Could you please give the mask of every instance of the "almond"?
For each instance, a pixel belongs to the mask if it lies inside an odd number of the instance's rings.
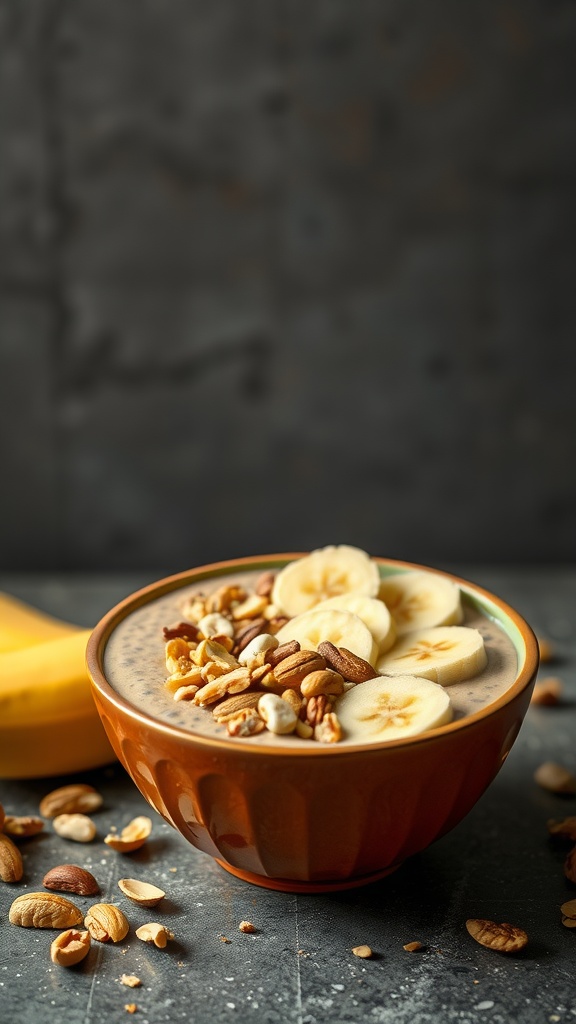
[[[536,770],[533,777],[539,786],[555,793],[568,794],[572,795],[576,793],[576,777],[563,766],[554,762],[543,762]]]
[[[371,664],[343,647],[337,647],[329,641],[324,641],[318,645],[318,652],[323,655],[328,666],[338,672],[345,680],[356,683],[367,681],[378,674]]]
[[[25,927],[48,928],[70,928],[82,922],[82,913],[70,900],[56,894],[47,892],[29,892],[17,897],[11,905],[9,913],[9,920],[13,924]]]
[[[77,865],[71,864],[63,864],[50,869],[44,877],[42,884],[48,889],[64,892],[68,892],[83,896],[94,895],[99,892],[99,886],[94,876],[87,870]]]
[[[276,680],[279,685],[286,688],[298,688],[307,675],[312,672],[325,669],[326,665],[324,657],[315,651],[301,650],[283,659],[275,666],[273,673]]]
[[[21,881],[23,874],[23,863],[21,853],[8,835],[0,832],[0,879],[5,882],[11,883]]]

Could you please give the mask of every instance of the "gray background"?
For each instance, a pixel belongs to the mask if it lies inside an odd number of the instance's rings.
[[[302,2],[298,0],[117,0],[0,0],[0,565],[4,570],[135,569],[169,572],[214,559],[349,541],[378,554],[440,564],[458,561],[576,561],[575,163],[576,5],[568,1],[417,0]]]

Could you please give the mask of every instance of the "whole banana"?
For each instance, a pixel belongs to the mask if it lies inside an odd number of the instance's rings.
[[[115,757],[106,736],[92,698],[85,662],[85,651],[90,632],[49,617],[7,595],[1,595],[0,658],[0,778],[32,778],[72,773],[97,767],[112,762]]]

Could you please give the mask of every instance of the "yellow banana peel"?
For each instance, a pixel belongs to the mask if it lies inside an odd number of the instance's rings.
[[[0,653],[35,645],[53,639],[71,634],[81,628],[49,615],[8,594],[0,592]]]
[[[46,624],[41,621],[46,618],[50,629],[50,618],[25,606],[12,608],[10,596],[2,595],[0,610],[16,611],[14,619],[3,618],[4,635],[8,635],[10,627],[14,624],[13,636],[22,636],[27,628],[33,639],[28,645],[3,651],[0,655],[0,778],[30,778],[69,774],[102,766],[116,760],[104,730],[92,697],[85,661],[85,649],[91,631],[53,620],[61,628],[52,639],[39,639],[38,633]]]

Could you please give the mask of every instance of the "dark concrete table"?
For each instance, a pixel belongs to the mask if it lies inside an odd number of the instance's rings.
[[[576,931],[562,927],[559,906],[576,894],[562,872],[566,847],[554,845],[547,834],[547,818],[576,814],[576,798],[551,795],[534,784],[533,772],[543,760],[557,760],[576,772],[576,573],[575,569],[452,567],[511,602],[555,646],[556,662],[542,667],[539,675],[555,674],[563,679],[565,698],[558,708],[531,707],[521,733],[499,776],[468,817],[455,830],[379,884],[338,894],[301,896],[273,892],[238,881],[191,847],[153,812],[153,837],[144,849],[128,857],[116,853],[100,842],[72,845],[50,831],[25,843],[25,882],[15,886],[0,883],[0,1021],[27,1024],[105,1024],[132,1019],[125,1004],[137,1004],[133,1020],[146,1024],[187,1020],[204,1024],[237,1019],[312,1024],[367,1021],[371,1024],[422,1024],[426,1022],[576,1022]],[[104,900],[121,897],[116,882],[123,876],[139,876],[160,885],[168,894],[160,909],[130,911],[132,932],[117,946],[94,943],[86,962],[69,971],[52,965],[47,951],[54,933],[10,926],[7,916],[11,901],[26,888],[39,890],[46,869],[67,860],[85,865],[98,877]],[[150,577],[29,577],[0,574],[0,588],[84,625],[92,625],[106,609]],[[104,807],[94,816],[101,839],[113,824],[119,826],[149,808],[118,765],[77,778],[94,784],[104,795]],[[471,916],[515,923],[528,931],[530,942],[524,953],[510,957],[481,948],[467,934],[464,921]],[[0,800],[8,812],[35,814],[42,795],[70,778],[0,783]],[[163,951],[136,940],[133,928],[147,919],[164,921],[176,937]],[[358,944],[370,944],[375,954],[369,961],[356,958],[350,950]],[[143,985],[133,990],[120,984],[121,974],[139,975]],[[256,933],[243,935],[237,928],[242,919],[254,922]],[[424,945],[419,952],[405,952],[403,945],[416,939]],[[74,898],[84,908],[95,898]]]

